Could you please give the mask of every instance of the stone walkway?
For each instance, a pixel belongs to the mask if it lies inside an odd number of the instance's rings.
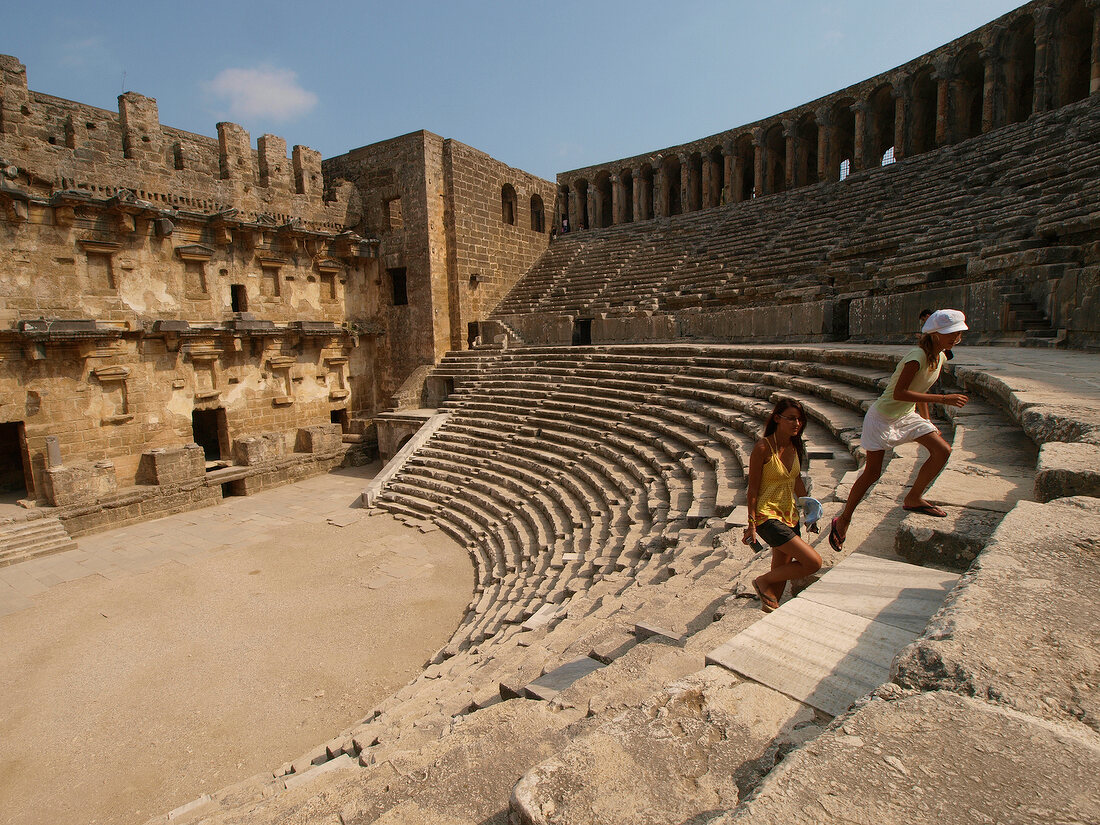
[[[364,467],[345,469],[246,497],[226,499],[223,504],[78,538],[77,549],[0,568],[0,616],[32,607],[32,597],[60,584],[93,575],[116,579],[144,573],[166,563],[193,564],[201,555],[213,549],[252,544],[291,525],[322,524],[332,519],[342,524],[363,516],[358,500],[365,482],[379,471],[378,463]]]

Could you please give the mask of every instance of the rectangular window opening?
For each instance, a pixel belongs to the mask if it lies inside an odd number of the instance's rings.
[[[387,273],[390,279],[392,290],[392,306],[403,306],[408,304],[406,269],[405,267],[388,269]]]

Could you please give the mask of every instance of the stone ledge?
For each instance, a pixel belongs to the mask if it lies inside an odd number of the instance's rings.
[[[1021,501],[1003,520],[986,548],[927,627],[924,635],[900,653],[893,666],[894,680],[904,687],[925,690],[946,690],[969,696],[977,696],[1039,717],[1100,731],[1100,658],[1095,645],[1100,636],[1100,613],[1094,605],[1100,586],[1100,499],[1076,497],[1045,504]]]
[[[965,571],[986,545],[1003,516],[1000,512],[971,508],[952,508],[948,510],[948,518],[937,518],[916,514],[908,514],[900,524],[895,537],[895,550],[901,557],[914,564],[945,567],[952,570]]]
[[[1100,445],[1084,443],[1047,442],[1041,446],[1035,482],[1035,498],[1042,503],[1055,499],[1079,495],[1100,497]]]
[[[1096,771],[1100,770],[1100,738],[1090,731],[1074,730],[965,697],[940,692],[888,699],[876,698],[837,721],[829,730],[784,760],[737,810],[708,821],[713,825],[818,825],[823,822],[862,822],[949,825],[978,822],[1021,825],[1039,822],[1100,822],[1100,799],[1094,792]]]

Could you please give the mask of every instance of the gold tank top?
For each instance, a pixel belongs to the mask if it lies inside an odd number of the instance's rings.
[[[773,452],[762,468],[754,525],[758,525],[771,518],[777,519],[792,527],[796,525],[798,521],[794,490],[796,481],[800,474],[800,463],[796,452],[793,464],[789,471],[782,461],[780,454],[769,439],[768,443]]]

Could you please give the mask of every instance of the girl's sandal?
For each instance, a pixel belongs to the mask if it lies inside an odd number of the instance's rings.
[[[828,538],[829,543],[835,552],[842,552],[845,539],[846,538],[841,536],[837,527],[837,518],[833,518]]]
[[[752,585],[758,596],[761,602],[761,610],[766,613],[774,612],[779,606],[778,602],[769,594],[760,587],[758,580],[754,579]]]

